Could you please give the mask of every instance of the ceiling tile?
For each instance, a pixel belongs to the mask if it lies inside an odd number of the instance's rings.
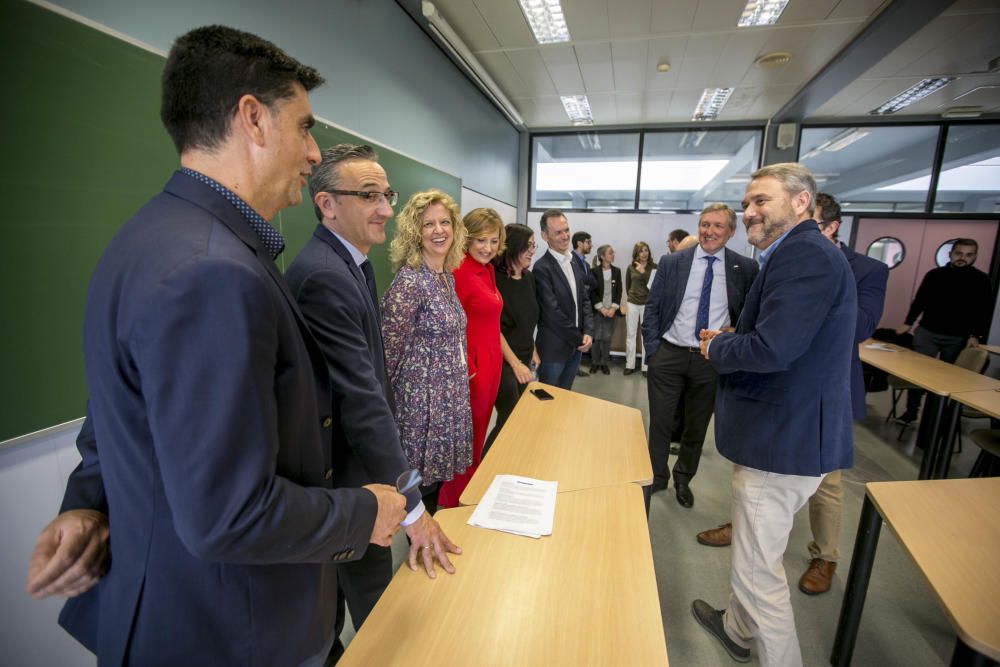
[[[807,1],[793,1],[788,4],[780,17],[778,25],[786,26],[795,24],[822,21],[827,18],[837,5],[840,0],[809,0]]]
[[[475,0],[475,4],[486,23],[503,48],[516,48],[536,46],[537,42],[517,2],[512,0],[508,2],[498,2],[494,0]]]
[[[514,97],[528,95],[530,90],[513,66],[506,53],[501,52],[479,53],[477,58],[493,79],[508,97]]]
[[[464,0],[436,0],[434,3],[439,13],[462,39],[473,52],[498,48],[500,44],[475,4]]]
[[[510,51],[506,54],[514,68],[526,86],[526,92],[536,95],[547,95],[554,94],[556,90],[540,55],[538,49]]]
[[[746,4],[746,0],[701,0],[698,5],[693,25],[693,30],[698,32],[724,30],[734,30]]]
[[[574,47],[582,76],[585,90],[589,92],[611,92],[614,88],[614,72],[611,57],[611,47],[609,42],[602,43],[582,44]]]
[[[686,33],[693,30],[694,20],[698,5],[698,0],[658,0],[653,3],[649,31],[654,34],[673,33]]]
[[[633,93],[619,93],[616,95],[617,117],[617,122],[622,123],[637,123],[643,121],[643,93],[639,92]]]
[[[561,4],[572,41],[577,42],[582,40],[607,39],[609,34],[608,0],[562,0]]]
[[[645,90],[650,91],[657,91],[672,88],[676,85],[682,67],[688,39],[685,34],[672,37],[653,39],[648,42],[645,72]],[[664,61],[670,64],[670,69],[664,73],[658,72],[656,68],[657,64]]]
[[[568,45],[549,45],[539,50],[551,80],[561,95],[570,95],[583,94],[585,90],[580,68],[573,47]]]
[[[588,100],[590,104],[592,115],[596,124],[613,124],[618,122],[616,99],[614,93],[598,93],[594,94],[588,94]]]
[[[828,18],[833,19],[853,19],[860,18],[865,19],[873,17],[883,6],[887,6],[893,0],[840,0],[830,14]]]
[[[612,42],[611,46],[614,71],[615,88],[619,91],[641,91],[644,85],[648,42],[644,40],[640,41],[630,40]]]
[[[612,38],[626,37],[649,34],[651,15],[651,0],[611,0],[610,5],[609,17],[610,34]]]

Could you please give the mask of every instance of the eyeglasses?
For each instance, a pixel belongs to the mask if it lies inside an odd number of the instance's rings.
[[[395,206],[398,201],[398,192],[393,191],[379,192],[375,192],[348,190],[331,189],[326,191],[331,194],[354,196],[364,199],[370,203],[377,205],[387,202],[391,206]]]

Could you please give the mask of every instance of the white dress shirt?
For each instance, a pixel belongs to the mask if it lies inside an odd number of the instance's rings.
[[[698,333],[695,329],[700,296],[708,261],[702,258],[709,256],[700,245],[696,247],[690,273],[681,304],[671,326],[662,338],[675,345],[685,347],[697,347],[699,343]],[[710,298],[708,329],[720,329],[730,325],[726,279],[724,247],[713,255],[717,259],[712,263],[713,277]]]
[[[577,286],[575,273],[572,264],[572,256],[570,253],[562,254],[550,247],[548,251],[558,262],[569,283],[573,298],[574,310],[574,322],[577,327],[580,322],[578,310]]]

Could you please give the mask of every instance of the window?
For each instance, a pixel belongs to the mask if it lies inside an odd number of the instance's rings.
[[[721,201],[738,209],[751,173],[757,168],[759,158],[761,134],[756,130],[691,130],[681,131],[647,132],[644,139],[639,205],[640,209],[690,210],[699,211],[707,204]]]
[[[870,244],[866,252],[867,256],[875,259],[884,263],[891,269],[901,263],[905,257],[905,247],[901,240],[897,238],[888,236],[877,239]]]
[[[638,171],[639,133],[588,132],[533,137],[532,186],[531,208],[600,209],[633,209]]]
[[[1000,213],[1000,124],[951,125],[948,130],[941,171],[937,184],[934,211],[945,213]]]
[[[800,144],[800,159],[815,175],[819,189],[836,197],[845,211],[925,212],[932,167],[939,129],[936,125],[914,126],[875,126],[803,128]]]

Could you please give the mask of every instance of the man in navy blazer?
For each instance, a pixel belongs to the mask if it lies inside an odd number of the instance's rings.
[[[180,154],[182,169],[112,239],[93,273],[84,314],[84,360],[90,399],[81,466],[70,479],[64,513],[44,530],[29,567],[29,591],[39,595],[80,593],[60,587],[59,581],[89,557],[74,551],[93,531],[77,512],[101,510],[111,535],[112,564],[97,586],[67,605],[69,630],[95,633],[99,664],[322,664],[332,646],[337,563],[360,558],[369,542],[387,545],[403,517],[404,499],[389,485],[334,489],[333,475],[343,443],[334,440],[329,382],[324,359],[273,260],[284,242],[269,222],[282,208],[301,202],[301,187],[320,155],[308,128],[314,123],[306,92],[322,82],[320,75],[256,36],[218,25],[191,31],[176,41],[164,66],[161,117]],[[65,526],[84,528],[69,535]]]
[[[322,160],[310,179],[310,191],[320,223],[308,242],[286,271],[286,279],[313,334],[324,353],[332,384],[334,433],[349,446],[339,450],[343,458],[334,467],[334,483],[338,486],[357,486],[374,482],[392,484],[410,467],[400,445],[398,432],[391,408],[391,389],[386,380],[384,353],[373,269],[367,255],[372,247],[386,242],[385,224],[393,215],[391,201],[395,196],[374,150],[369,146],[342,144],[322,150]],[[392,555],[388,547],[372,546],[359,561],[338,565],[338,634],[343,625],[345,599],[355,630],[359,629],[393,576]],[[407,517],[402,523],[410,539],[408,565],[415,571],[419,562],[430,577],[435,578],[434,558],[450,573],[455,571],[446,553],[458,551],[424,507],[417,485],[407,493]]]
[[[592,345],[593,323],[590,300],[583,273],[575,268],[569,245],[570,239],[569,224],[564,214],[555,208],[542,213],[540,224],[542,238],[548,243],[548,250],[532,266],[536,287],[536,296],[540,310],[536,336],[536,346],[541,362],[538,369],[539,381],[570,390],[583,354]]]
[[[738,321],[746,295],[759,270],[756,261],[725,248],[736,227],[736,212],[722,203],[708,205],[699,216],[697,245],[661,257],[645,308],[642,332],[649,367],[647,382],[650,418],[648,447],[654,476],[652,486],[646,488],[647,510],[650,494],[666,488],[671,474],[668,463],[669,449],[676,411],[683,404],[684,414],[679,453],[673,472],[677,501],[684,507],[691,507],[695,499],[688,485],[697,471],[705,436],[714,406],[717,378],[716,370],[700,355],[698,321],[701,307],[705,316],[702,328],[720,329],[734,325]]]
[[[721,454],[735,463],[732,482],[733,548],[730,582],[733,590],[726,610],[716,610],[702,600],[694,600],[691,612],[736,660],[749,661],[751,642],[756,642],[762,665],[802,665],[782,560],[795,513],[807,502],[827,472],[852,466],[852,409],[850,395],[850,372],[856,322],[857,290],[847,261],[810,220],[816,193],[815,179],[803,165],[791,163],[767,166],[754,172],[742,203],[749,241],[761,250],[761,270],[750,291],[735,332],[702,331],[702,352],[720,374],[716,405],[716,445]]]

